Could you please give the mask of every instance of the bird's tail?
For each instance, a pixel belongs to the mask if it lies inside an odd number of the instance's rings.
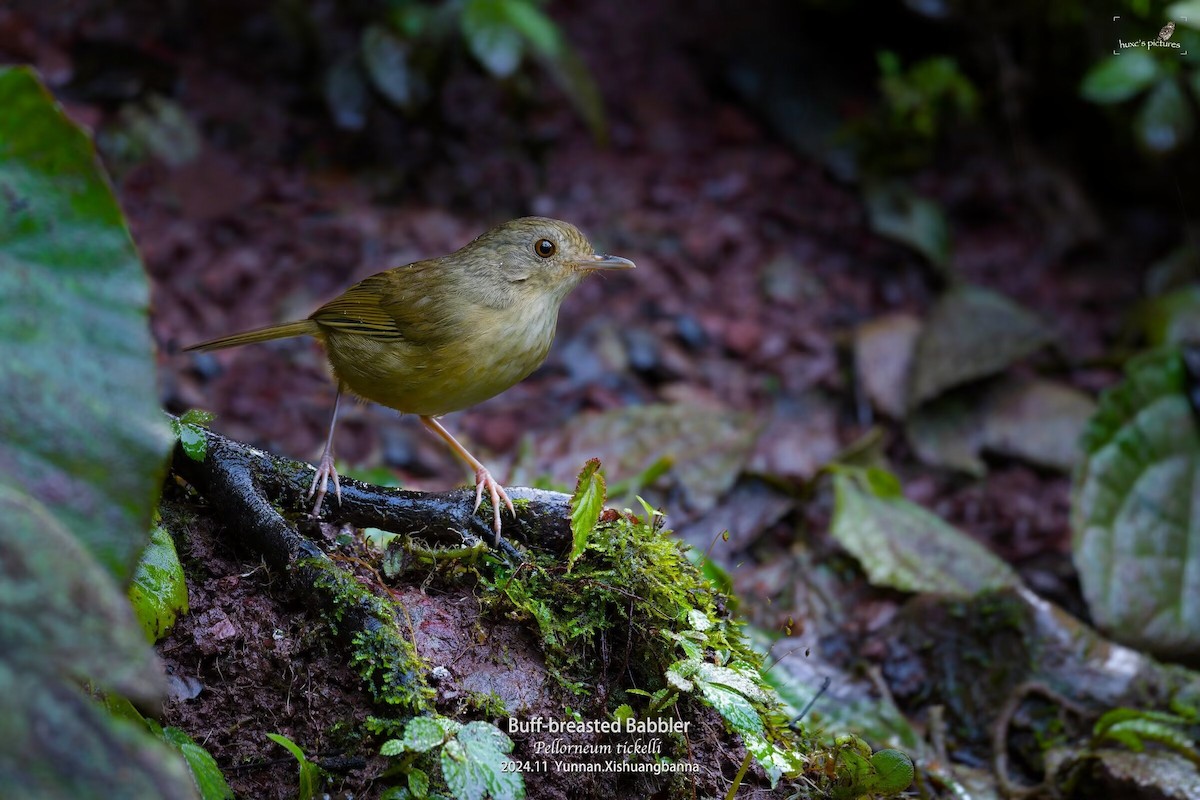
[[[306,335],[319,335],[319,325],[311,319],[305,319],[266,327],[217,338],[186,347],[184,351],[207,351],[284,338]]]

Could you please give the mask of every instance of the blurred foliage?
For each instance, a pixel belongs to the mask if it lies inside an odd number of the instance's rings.
[[[530,59],[537,62],[554,79],[599,142],[608,137],[603,102],[592,76],[552,19],[543,10],[541,0],[442,0],[436,3],[419,0],[390,0],[384,12],[364,22],[356,47],[348,52],[336,52],[324,78],[324,97],[338,126],[355,130],[366,127],[372,88],[388,105],[407,113],[417,113],[437,95],[444,62],[461,45],[491,77],[503,82],[515,78]]]
[[[1137,142],[1148,154],[1161,155],[1179,151],[1191,141],[1196,125],[1195,103],[1200,100],[1200,60],[1182,55],[1200,52],[1200,2],[1175,3],[1166,9],[1166,17],[1174,22],[1174,31],[1159,35],[1149,14],[1142,15],[1141,26],[1147,30],[1144,37],[1128,41],[1120,37],[1113,53],[1094,65],[1085,75],[1080,86],[1080,94],[1091,103],[1113,107],[1119,124],[1131,125]],[[1124,118],[1131,112],[1132,119]]]
[[[1085,459],[1076,475],[1072,503],[1073,554],[1085,598],[1097,626],[1119,641],[1155,652],[1195,658],[1200,652],[1200,632],[1194,622],[1200,610],[1197,576],[1200,572],[1200,519],[1194,513],[1196,476],[1200,470],[1200,430],[1196,410],[1196,376],[1189,366],[1200,360],[1195,353],[1173,348],[1149,352],[1129,362],[1124,382],[1102,394],[1097,411],[1084,434]]]
[[[979,105],[979,94],[973,83],[960,69],[955,59],[947,56],[934,56],[922,59],[904,68],[898,55],[890,50],[881,50],[876,56],[880,74],[878,86],[883,100],[870,113],[849,123],[843,133],[857,151],[860,171],[867,175],[886,175],[910,171],[930,161],[949,127],[975,119]]]
[[[0,69],[0,193],[7,211],[0,219],[0,437],[0,709],[5,745],[0,750],[0,791],[11,797],[74,797],[187,798],[195,795],[183,761],[138,725],[109,714],[80,688],[83,682],[153,705],[165,691],[162,671],[118,586],[128,581],[146,541],[171,442],[166,421],[158,407],[152,346],[147,325],[148,286],[126,225],[88,137],[66,117],[31,69]]]

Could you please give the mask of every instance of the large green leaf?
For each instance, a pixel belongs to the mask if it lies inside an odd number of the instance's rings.
[[[78,682],[86,677],[101,686],[149,703],[163,693],[163,676],[123,596],[103,569],[40,502],[12,488],[0,485],[0,662],[0,784],[6,797],[134,798],[191,798],[194,792],[184,763],[140,728],[108,715],[80,690]]]
[[[1124,382],[1104,394],[1084,437],[1085,460],[1076,476],[1072,512],[1074,558],[1086,599],[1096,624],[1119,641],[1172,655],[1200,655],[1200,439],[1195,408],[1188,402],[1188,375],[1178,349],[1156,351],[1130,362]]]
[[[147,323],[148,287],[130,235],[88,137],[69,122],[29,69],[0,69],[0,309],[0,481],[17,487],[43,502],[122,583],[127,580],[144,544],[171,442],[168,425],[157,404],[152,344]]]
[[[463,726],[454,738],[447,741],[443,747],[440,759],[443,777],[453,796],[461,800],[482,800],[486,797],[496,800],[522,800],[526,797],[524,781],[521,773],[513,768],[513,763],[507,754],[512,751],[514,745],[506,735],[489,723],[474,721]]]
[[[164,694],[164,677],[120,589],[145,541],[171,441],[165,416],[157,408],[152,351],[147,325],[148,288],[125,224],[86,136],[67,120],[31,70],[0,68],[0,347],[0,544],[0,742],[0,793],[12,797],[135,798],[191,798],[195,791],[182,760],[140,727],[112,717],[79,689],[82,681],[150,704]]]

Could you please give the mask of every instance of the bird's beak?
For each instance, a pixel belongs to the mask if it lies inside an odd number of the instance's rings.
[[[579,270],[622,270],[635,268],[635,264],[630,260],[617,256],[596,254],[589,258],[571,262]]]

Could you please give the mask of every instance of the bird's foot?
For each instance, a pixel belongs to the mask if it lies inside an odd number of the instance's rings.
[[[493,512],[493,520],[494,528],[498,541],[501,534],[501,500],[515,518],[516,512],[512,501],[504,489],[490,474],[486,468],[481,467],[476,470],[476,497],[473,512],[477,512],[481,504],[484,490],[487,489]]]
[[[315,519],[319,517],[321,506],[327,493],[328,483],[331,478],[335,491],[335,497],[340,505],[341,500],[339,476],[335,468],[332,453],[326,450],[322,456],[307,497],[311,498],[315,496],[316,500],[310,516]]]

